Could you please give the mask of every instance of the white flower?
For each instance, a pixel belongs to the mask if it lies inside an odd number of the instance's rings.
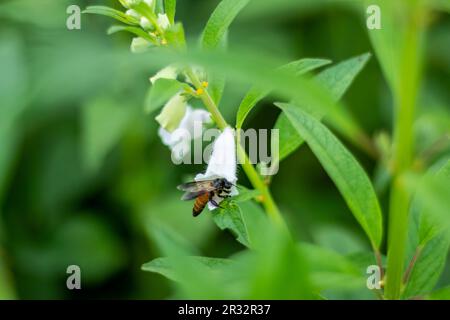
[[[237,164],[236,157],[236,146],[233,129],[227,127],[214,142],[213,149],[205,174],[197,174],[194,180],[196,181],[209,180],[219,178],[224,178],[233,184],[230,195],[231,196],[237,195],[238,191],[234,184],[237,182],[236,169]],[[209,202],[207,207],[211,210],[216,209],[216,206]],[[223,199],[217,196],[212,199],[219,204]]]
[[[160,27],[164,30],[166,29],[170,26],[170,22],[168,18],[167,14],[158,14],[158,17],[157,22]]]
[[[172,155],[176,160],[180,160],[190,152],[191,140],[196,139],[201,137],[203,130],[203,123],[211,123],[211,118],[210,113],[204,110],[193,109],[189,106],[187,106],[185,114],[178,127],[174,131],[170,132],[161,127],[159,129],[158,133],[163,143],[169,147],[172,151]]]
[[[145,52],[150,46],[151,48],[151,43],[145,39],[140,37],[134,37],[132,40],[132,42],[130,48],[132,53],[140,53]]]
[[[165,79],[176,79],[177,75],[177,68],[173,66],[167,66],[159,71],[152,77],[149,79],[152,84],[154,84],[157,80],[162,78]]]

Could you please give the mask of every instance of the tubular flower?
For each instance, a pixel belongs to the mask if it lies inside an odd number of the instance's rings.
[[[233,184],[230,195],[231,196],[237,195],[238,191],[235,185],[237,180],[236,171],[237,162],[236,159],[236,146],[233,129],[227,127],[214,142],[213,149],[205,174],[197,174],[194,180],[197,181],[210,180],[218,178],[224,178]],[[213,199],[218,205],[223,199],[216,195]],[[217,207],[209,202],[207,207],[211,210],[217,209],[215,208]]]

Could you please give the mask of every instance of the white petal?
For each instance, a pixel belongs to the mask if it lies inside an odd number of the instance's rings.
[[[163,143],[171,149],[176,159],[180,159],[190,151],[190,146],[191,140],[201,137],[203,130],[203,124],[211,121],[210,113],[206,111],[197,109],[193,109],[189,106],[187,106],[184,116],[180,122],[179,126],[172,133],[160,127],[158,133]]]
[[[159,135],[164,145],[169,146],[173,145],[172,144],[172,134],[168,131],[161,127],[160,127],[158,131],[158,135]]]
[[[198,109],[194,109],[189,108],[189,112],[186,113],[186,116],[180,124],[180,128],[181,127],[188,130],[192,137],[192,139],[197,139],[201,137],[203,133],[203,125],[206,123],[211,123],[212,121],[210,113],[204,110]]]
[[[177,68],[173,66],[168,66],[158,71],[152,78],[151,76],[150,81],[153,85],[158,79],[164,78],[165,79],[176,79],[177,75]]]
[[[219,136],[214,143],[212,154],[205,174],[198,174],[195,178],[196,181],[218,178],[224,178],[233,184],[237,181],[236,172],[236,147],[234,133],[231,128],[227,127]]]
[[[170,25],[170,22],[167,15],[165,14],[158,14],[158,17],[157,22],[159,26],[163,29],[167,29]]]

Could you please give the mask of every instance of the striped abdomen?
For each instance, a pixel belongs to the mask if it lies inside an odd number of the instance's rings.
[[[204,193],[196,198],[193,209],[193,215],[194,217],[199,215],[202,212],[209,200],[209,193]]]

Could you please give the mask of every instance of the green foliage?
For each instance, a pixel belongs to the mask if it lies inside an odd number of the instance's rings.
[[[83,107],[82,119],[83,159],[84,163],[89,170],[94,172],[98,170],[107,153],[115,146],[125,130],[131,118],[132,114],[129,110],[130,106],[118,105],[114,100],[107,98],[100,98]]]
[[[430,293],[427,297],[428,299],[433,300],[450,300],[450,287],[446,287],[439,289]]]
[[[110,35],[119,32],[124,31],[129,32],[137,36],[156,44],[156,43],[155,39],[148,34],[148,33],[137,27],[124,26],[120,25],[116,25],[110,27],[107,32],[109,36]]]
[[[63,13],[71,1],[21,0],[0,3],[0,95],[2,99],[0,117],[0,298],[69,298],[74,294],[65,289],[66,267],[72,263],[82,267],[83,298],[296,299],[449,298],[447,255],[450,241],[448,208],[450,172],[448,136],[448,56],[446,48],[448,17],[443,14],[429,21],[422,18],[436,15],[432,10],[448,11],[446,1],[373,0],[366,3],[292,0],[223,0],[208,19],[209,5],[192,1],[155,0],[151,6],[136,0],[131,7],[150,21],[151,26],[142,27],[139,19],[125,14],[127,7],[88,6],[83,13],[104,15],[124,24],[109,28],[109,35],[123,30],[145,40],[133,42],[152,48],[137,56],[124,51],[131,37],[103,37],[104,23],[83,23],[83,32],[64,32]],[[172,164],[169,151],[157,137],[158,123],[151,114],[180,92],[194,109],[207,108],[220,129],[235,119],[239,129],[257,104],[270,97],[282,110],[277,120],[273,109],[266,109],[252,119],[256,128],[273,127],[280,130],[280,160],[285,159],[306,142],[320,164],[305,150],[284,162],[277,177],[261,176],[257,171],[262,165],[243,164],[238,170],[238,195],[220,204],[224,208],[205,212],[193,219],[192,202],[182,201],[175,186],[204,167]],[[384,267],[384,290],[367,290],[367,267],[378,263]],[[382,6],[382,30],[369,30],[364,23],[368,3]],[[357,82],[344,103],[339,102],[370,59],[369,53],[345,59],[367,47],[369,37],[378,62],[364,69],[364,78]],[[180,67],[178,80],[160,79],[149,85],[148,77],[167,65]],[[387,216],[389,235],[384,238],[379,202],[390,209]],[[184,102],[177,112],[165,114],[175,128],[186,107]],[[368,170],[376,167],[375,182],[378,198],[360,160]],[[312,75],[331,60],[308,57],[321,56],[343,61]],[[422,63],[427,65],[427,79],[420,87]],[[337,15],[328,15],[329,8],[346,8]],[[334,135],[334,131],[353,145],[347,147]],[[386,93],[386,82],[392,93],[393,109]],[[206,19],[198,47],[194,42]],[[229,28],[239,13],[241,24]],[[199,79],[185,77],[191,68]],[[167,13],[169,26],[157,15]],[[145,112],[140,112],[146,88]],[[382,138],[371,138],[381,130]],[[386,79],[381,79],[379,65]],[[372,247],[367,246],[366,233]]]
[[[175,19],[176,5],[176,0],[164,0],[164,5],[165,13],[166,13],[171,24],[174,24]]]
[[[382,231],[382,218],[380,206],[372,185],[364,170],[353,156],[331,132],[317,120],[300,109],[300,108],[290,104],[277,104],[283,111],[299,134],[303,137],[319,160],[330,177],[334,182],[344,198],[353,214],[364,230],[369,238],[374,248],[379,248],[381,243]]]
[[[248,247],[250,246],[250,242],[247,227],[242,212],[239,206],[235,203],[229,202],[231,203],[227,203],[224,209],[218,209],[211,212],[214,221],[221,230],[229,229],[235,236],[237,240],[244,245]]]
[[[253,87],[246,95],[242,101],[239,107],[236,118],[236,127],[241,128],[247,116],[250,112],[256,105],[259,101],[263,100],[270,92],[270,90],[261,89],[257,87]],[[330,63],[331,61],[323,59],[309,59],[305,58],[307,59],[302,59],[292,62],[281,67],[280,69],[297,76],[301,75]]]
[[[318,74],[315,78],[320,85],[329,90],[335,101],[339,101],[351,84],[358,73],[359,73],[370,58],[370,54],[363,54],[340,63],[334,66],[330,67]],[[274,128],[279,130],[279,141],[280,149],[279,160],[281,161],[301,146],[304,141],[294,128],[290,123],[285,114],[282,113],[278,118]],[[326,115],[318,110],[313,110],[312,114],[320,121]],[[308,110],[308,106],[303,106]]]
[[[158,273],[172,280],[177,281],[181,281],[177,277],[170,262],[170,259],[166,258],[158,258],[142,265],[142,270],[145,271]],[[232,260],[226,259],[205,257],[199,256],[194,256],[193,258],[206,267],[212,270],[216,270],[232,263]]]
[[[83,13],[93,14],[97,14],[107,16],[113,18],[118,21],[122,22],[129,25],[139,25],[139,21],[135,18],[127,15],[120,11],[109,7],[103,6],[88,6],[84,11],[83,9]]]
[[[450,161],[447,161],[435,174],[431,173],[425,178],[418,185],[419,190],[416,195],[417,198],[411,210],[411,217],[409,231],[409,245],[412,252],[409,256],[413,263],[411,268],[406,287],[403,293],[404,298],[422,296],[430,292],[435,286],[444,268],[450,243],[450,239],[447,226],[449,221],[448,212],[448,199],[445,194],[450,186]],[[421,191],[425,188],[427,192]],[[440,203],[442,206],[435,206]],[[428,197],[437,197],[431,199]]]
[[[160,78],[156,81],[148,91],[147,96],[145,103],[145,112],[149,113],[153,112],[161,107],[165,103],[173,96],[179,92],[185,89],[189,89],[189,86],[178,81],[177,80]]]
[[[249,0],[223,0],[217,7],[209,19],[205,28],[203,32],[202,39],[202,44],[205,49],[214,49],[218,47],[223,37],[226,33],[228,28],[235,18],[240,11],[248,4]]]

